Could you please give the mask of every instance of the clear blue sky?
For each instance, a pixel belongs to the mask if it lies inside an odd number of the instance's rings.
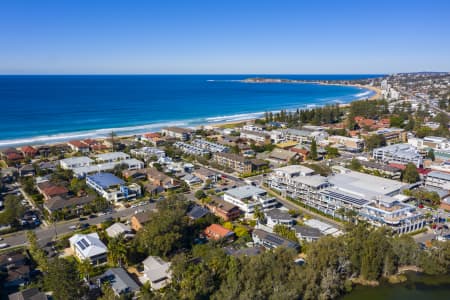
[[[450,0],[392,0],[388,1],[306,0],[287,1],[279,0],[200,1],[190,0],[177,1],[167,0],[154,1],[112,0],[2,0],[0,4],[0,74],[143,73],[153,74],[194,73],[296,73],[300,74],[327,73],[388,73],[408,71],[450,71]]]

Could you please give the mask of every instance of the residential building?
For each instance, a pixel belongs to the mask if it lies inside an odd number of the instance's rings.
[[[407,140],[407,133],[404,129],[391,127],[392,128],[384,128],[376,131],[371,134],[383,135],[385,139],[387,144],[389,145],[399,143],[405,143]]]
[[[436,171],[432,171],[426,176],[425,185],[428,186],[434,187],[446,190],[450,190],[450,174],[448,173]]]
[[[294,226],[295,222],[294,218],[286,211],[278,209],[279,208],[275,208],[265,212],[266,220],[266,225],[271,228],[273,229],[275,225],[283,225],[289,227],[290,227]]]
[[[187,214],[188,217],[192,220],[196,220],[201,218],[205,216],[209,213],[209,210],[203,207],[198,205],[194,205],[194,206]]]
[[[203,148],[198,147],[194,145],[182,142],[177,142],[173,144],[174,146],[175,147],[179,149],[184,153],[190,155],[200,156],[204,156],[210,154],[210,151]]]
[[[230,168],[234,170],[239,173],[244,174],[251,173],[252,171],[252,164],[250,160],[242,156],[236,154],[230,153],[215,153],[213,157],[213,160],[219,164],[219,165]]]
[[[255,131],[251,131],[241,130],[240,133],[240,137],[244,139],[250,140],[258,144],[268,144],[271,142],[270,135],[264,132]]]
[[[86,184],[93,189],[100,195],[107,200],[113,202],[117,202],[123,200],[129,200],[137,198],[141,195],[141,187],[137,184],[133,183],[126,185],[123,180],[110,173],[98,173],[86,177]]]
[[[305,143],[309,144],[314,139],[318,142],[322,141],[328,138],[328,133],[322,129],[317,130],[301,129],[294,129],[288,128],[281,131],[286,141],[294,141],[302,144]]]
[[[30,288],[25,290],[24,290],[8,295],[8,299],[11,300],[46,300],[48,299],[47,295],[43,292],[42,292],[37,288]]]
[[[230,238],[234,236],[234,232],[225,228],[222,226],[218,224],[211,224],[211,225],[207,227],[204,231],[205,236],[209,239],[216,240],[226,239]]]
[[[139,279],[143,284],[149,282],[152,289],[154,290],[158,290],[164,287],[169,284],[171,280],[172,274],[170,269],[171,263],[163,261],[160,257],[150,256],[143,261],[143,268],[144,266],[143,275]]]
[[[75,140],[74,141],[70,141],[66,144],[72,149],[70,150],[82,153],[89,153],[90,151],[89,145],[81,141]]]
[[[140,290],[140,288],[136,282],[132,278],[123,268],[119,267],[120,268],[111,268],[105,271],[98,279],[98,285],[101,286],[107,282],[114,293],[118,298],[122,295],[132,295]]]
[[[212,153],[221,152],[227,152],[229,151],[229,147],[219,144],[215,143],[202,139],[195,139],[192,143],[192,145],[197,147],[208,151]]]
[[[231,203],[239,207],[240,210],[247,214],[253,214],[255,209],[258,207],[262,210],[267,210],[276,207],[278,203],[275,197],[268,196],[267,192],[260,188],[250,185],[247,185],[231,189],[225,192],[224,197],[224,201]]]
[[[193,132],[192,130],[184,128],[176,127],[166,127],[162,129],[162,134],[165,136],[171,137],[184,141],[186,141],[190,139]]]
[[[59,185],[54,184],[49,181],[46,181],[41,183],[37,184],[37,190],[43,195],[45,200],[49,200],[54,197],[59,196],[66,196],[69,192],[69,191],[65,186]]]
[[[116,222],[110,226],[105,230],[108,237],[113,238],[115,238],[121,235],[122,235],[125,237],[130,237],[132,234],[131,227],[128,225],[118,222]]]
[[[60,211],[65,211],[69,214],[74,214],[79,215],[83,212],[83,207],[91,203],[96,199],[96,195],[72,196],[65,195],[63,196],[56,196],[51,198],[44,202],[43,207],[51,214]]]
[[[150,211],[143,211],[145,212],[141,212],[137,213],[131,217],[130,221],[131,223],[131,228],[136,232],[143,228],[143,226],[151,220],[152,212]]]
[[[89,260],[92,264],[96,265],[101,264],[106,262],[107,258],[107,248],[100,239],[97,233],[95,231],[94,233],[84,234],[76,234],[69,239],[70,246],[73,251],[75,255],[80,261]]]
[[[264,246],[265,248],[270,249],[274,249],[280,247],[291,248],[297,250],[299,249],[299,245],[296,243],[292,241],[286,239],[276,234],[268,232],[264,230],[260,229],[254,229],[252,233],[252,237],[255,244]]]
[[[130,159],[130,155],[127,154],[122,152],[109,152],[107,153],[99,154],[95,156],[96,160],[96,162],[100,164],[116,162],[124,161]]]
[[[38,154],[38,150],[31,146],[24,146],[20,148],[20,149],[24,156],[29,158],[33,158]]]
[[[319,229],[307,226],[295,225],[293,228],[296,234],[297,239],[300,241],[312,242],[317,240],[321,237],[323,236],[323,235]]]
[[[194,175],[192,174],[187,174],[180,179],[184,181],[184,182],[190,186],[195,186],[193,185],[201,184],[202,182],[202,180]]]
[[[272,151],[269,155],[268,160],[272,161],[279,164],[286,164],[290,162],[291,160],[295,160],[298,159],[299,155],[295,152],[282,149],[278,148],[276,148],[272,150]]]
[[[68,170],[72,170],[77,168],[84,167],[92,165],[94,161],[88,157],[81,156],[83,157],[74,157],[63,159],[59,161],[61,168]]]
[[[22,286],[29,282],[30,278],[30,272],[31,270],[28,259],[25,255],[20,252],[8,252],[10,253],[0,254],[0,271],[4,277],[2,279],[4,288]]]
[[[218,217],[222,218],[224,221],[228,221],[236,219],[240,216],[241,212],[239,209],[239,207],[231,203],[225,201],[221,198],[217,196],[211,196],[211,201],[208,203],[206,205],[211,212]]]
[[[418,167],[420,167],[423,163],[423,159],[418,150],[414,147],[408,144],[395,144],[387,146],[378,148],[373,150],[373,159],[386,163],[396,163],[405,164],[412,163]]]
[[[160,186],[167,190],[172,189],[178,188],[180,185],[176,180],[159,171],[155,168],[148,168],[150,169],[146,169],[147,177],[147,178],[152,184]]]
[[[167,155],[165,155],[165,151],[155,147],[143,147],[139,149],[133,149],[130,151],[132,155],[145,159],[149,159],[153,157],[155,157],[158,159],[163,158]]]
[[[220,175],[216,172],[206,168],[200,167],[202,168],[197,169],[193,171],[193,175],[197,176],[199,178],[204,182],[205,182],[208,180],[209,180],[213,183],[217,182],[220,177]]]
[[[371,161],[359,160],[360,163],[365,170],[374,171],[379,172],[379,173],[392,179],[400,179],[402,171],[402,169],[392,166],[379,163]]]
[[[342,147],[347,150],[354,151],[362,151],[364,148],[364,140],[359,138],[346,137],[344,136],[333,135],[328,137],[328,141],[332,143]]]

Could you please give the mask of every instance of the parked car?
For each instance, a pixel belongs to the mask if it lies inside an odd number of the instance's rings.
[[[0,249],[4,249],[8,247],[9,247],[9,245],[5,243],[1,243],[3,244],[0,244]]]
[[[68,228],[72,230],[78,229],[77,228],[77,226],[75,225],[73,225]]]

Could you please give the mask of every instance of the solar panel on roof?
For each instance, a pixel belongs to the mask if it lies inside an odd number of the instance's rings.
[[[323,193],[332,197],[348,203],[359,205],[363,205],[370,202],[364,199],[353,197],[346,195],[338,193],[331,191],[326,191]]]
[[[81,241],[79,242],[83,243],[84,246],[87,247],[89,246],[89,244],[85,239],[81,239]]]
[[[78,240],[77,245],[83,250],[86,248],[84,244],[80,241],[79,242]]]

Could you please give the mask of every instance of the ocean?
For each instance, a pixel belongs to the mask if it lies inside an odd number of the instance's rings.
[[[376,77],[380,75],[191,75],[35,75],[17,76],[1,75],[0,80],[0,147],[47,143],[92,137],[107,136],[112,130],[121,135],[134,134],[158,130],[165,126],[182,126],[191,127],[200,125],[242,120],[263,115],[267,111],[277,111],[283,109],[296,109],[331,103],[344,103],[374,95],[372,91],[355,87],[308,84],[259,84],[244,83],[239,80],[251,77],[262,77],[315,80],[352,79]]]

